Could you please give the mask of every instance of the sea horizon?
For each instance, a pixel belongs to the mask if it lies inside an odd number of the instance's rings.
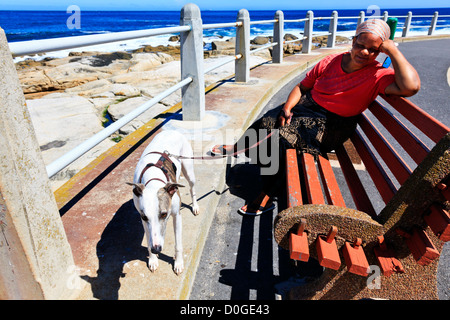
[[[284,11],[309,11],[307,10],[317,11],[338,10],[336,11],[355,10],[366,11],[367,8],[337,8],[339,9],[331,8],[322,8],[320,9],[248,9],[248,11],[275,11],[279,10]],[[182,9],[176,10],[127,10],[119,9],[113,10],[87,9],[83,9],[83,11],[100,12],[154,12],[180,12]],[[0,9],[0,12],[5,11],[37,11],[60,12],[66,12],[66,10],[46,9]],[[388,8],[382,10],[403,10],[426,9],[450,9],[450,7],[410,7],[408,8]],[[227,12],[233,11],[238,11],[241,9],[232,9],[234,10],[226,9],[202,9],[201,12],[214,11],[221,11]]]
[[[78,14],[78,26],[70,26],[71,12],[56,10],[0,10],[0,26],[5,32],[9,42],[25,41],[126,31],[179,26],[180,10],[80,10]],[[359,12],[364,11],[367,19],[373,16],[383,15],[384,10],[388,12],[389,16],[405,16],[410,10],[413,15],[413,26],[410,30],[409,35],[426,35],[431,22],[431,17],[437,10],[443,18],[439,19],[435,34],[450,34],[450,8],[445,6],[440,8],[376,8],[380,11],[369,11],[369,9],[342,9],[336,10],[339,17],[356,17],[351,19],[341,19],[338,23],[338,35],[349,38],[353,36],[357,23]],[[30,58],[36,60],[40,60],[48,57],[55,58],[63,57],[74,51],[100,51],[104,52],[125,51],[129,52],[147,45],[156,46],[161,45],[166,46],[170,45],[175,46],[180,44],[168,40],[177,33],[131,40],[118,43],[113,43],[48,53],[41,55],[19,57],[15,58],[15,62]],[[201,10],[202,24],[227,23],[236,21],[238,10]],[[224,41],[235,36],[235,27],[228,28],[204,29],[205,50],[210,50],[212,41]],[[258,36],[271,36],[273,32],[273,24],[256,24],[251,26],[251,38]],[[251,21],[272,20],[277,10],[249,10]],[[300,37],[304,25],[302,21],[294,23],[285,23],[284,34],[289,33]],[[285,20],[304,19],[308,10],[285,10],[279,9],[283,11]],[[320,35],[328,33],[329,19],[314,20],[314,34]],[[333,9],[311,9],[316,17],[330,17]],[[405,18],[399,18],[395,37],[400,37]]]

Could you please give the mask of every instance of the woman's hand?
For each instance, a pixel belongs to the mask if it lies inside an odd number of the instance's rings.
[[[398,50],[396,43],[393,40],[387,39],[381,45],[379,49],[380,51],[381,52],[386,54],[389,55]]]
[[[300,84],[297,84],[292,90],[289,95],[287,100],[282,109],[279,116],[278,117],[278,122],[281,126],[288,125],[290,124],[292,119],[293,113],[291,110],[298,104],[302,96],[302,94],[311,89],[312,88],[307,88]]]
[[[280,113],[278,120],[280,124],[280,126],[288,125],[291,123],[292,115],[293,113],[290,111],[283,108]]]

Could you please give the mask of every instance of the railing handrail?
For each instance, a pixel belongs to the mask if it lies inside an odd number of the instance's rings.
[[[237,27],[242,26],[242,22],[233,22],[229,23],[225,23],[209,24],[205,24],[202,26],[203,30],[208,29],[220,28],[233,27]]]
[[[78,36],[54,38],[50,39],[34,40],[15,42],[8,43],[10,50],[13,56],[18,56],[69,49],[87,46],[134,39],[152,36],[183,32],[191,30],[191,26],[179,26],[175,27],[159,28],[141,30],[117,32],[113,33],[99,34]]]
[[[306,21],[309,19],[303,18],[301,19],[286,19],[283,21],[289,23],[302,22]]]
[[[254,21],[250,21],[250,25],[261,24],[268,24],[277,22],[277,19],[272,19],[274,20],[264,20]]]
[[[8,43],[11,53],[15,56],[34,54],[88,46],[167,34],[191,32],[193,28],[190,24],[174,27],[160,28],[110,33],[38,40],[15,42]],[[193,82],[193,78],[187,75],[184,79],[135,109],[99,132],[81,144],[47,166],[47,174],[51,177],[115,132],[169,95]],[[281,34],[277,34],[280,42],[272,42],[247,51],[250,55],[265,49],[293,42],[303,41],[304,53],[309,53],[312,38],[319,33],[314,33],[312,24],[314,20],[330,20],[330,27],[329,32],[320,33],[322,35],[330,35],[334,38],[338,33],[336,27],[338,19],[358,19],[358,24],[365,19],[363,10],[359,16],[346,16],[338,17],[335,11],[331,17],[314,17],[313,12],[309,10],[306,18],[298,19],[284,19],[282,11],[280,16],[278,11],[275,19],[254,21],[247,20],[248,25],[274,23],[274,33],[276,24],[305,22],[305,29],[301,38],[284,42]],[[243,20],[229,23],[201,24],[201,30],[231,27],[242,28],[246,27]],[[203,70],[203,75],[224,65],[244,58],[245,52],[239,54],[237,50],[235,55],[224,59],[215,65]],[[411,28],[426,28],[426,26],[411,25],[412,15],[410,11],[407,16],[392,16],[398,18],[406,18],[404,26],[398,29],[404,29],[402,37]],[[418,15],[413,17],[433,17],[430,29],[442,26],[436,24],[439,18],[450,17],[450,15],[438,16],[437,12],[433,15]],[[384,11],[384,16],[371,16],[367,18],[387,18],[388,12]],[[334,41],[328,42],[328,46],[334,46]],[[334,31],[331,27],[334,18]]]

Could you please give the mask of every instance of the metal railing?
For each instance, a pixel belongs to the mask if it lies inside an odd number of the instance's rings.
[[[236,22],[212,24],[202,24],[199,8],[193,4],[186,4],[181,11],[181,26],[173,27],[122,32],[52,39],[38,40],[8,43],[13,56],[27,55],[119,41],[122,41],[159,35],[180,33],[181,81],[176,84],[121,118],[51,163],[46,167],[48,176],[52,177],[115,132],[159,102],[179,89],[182,89],[182,98],[183,120],[201,120],[205,111],[204,74],[212,71],[231,62],[235,61],[235,82],[248,82],[250,69],[250,55],[266,49],[272,48],[272,63],[283,63],[283,46],[290,43],[302,41],[302,53],[309,54],[312,48],[312,38],[317,35],[313,31],[314,20],[330,20],[329,32],[319,34],[328,36],[327,47],[334,47],[337,33],[338,19],[338,14],[335,10],[330,17],[314,17],[313,11],[308,11],[306,18],[286,20],[282,11],[277,11],[273,20],[251,21],[247,10],[243,9],[239,11]],[[203,29],[236,27],[236,38],[235,55],[224,59],[215,65],[206,69],[203,68]],[[272,42],[250,50],[250,24],[274,24]],[[284,23],[304,22],[303,36],[299,39],[284,41]],[[438,26],[438,11],[432,16],[418,16],[422,17],[432,17],[428,35],[432,35]],[[402,37],[406,36],[411,27],[412,15],[410,11],[405,18]],[[339,17],[339,19],[358,19],[357,25],[365,20],[365,12],[361,11],[359,17]],[[369,18],[380,18],[387,20],[389,14],[385,11],[383,16]]]

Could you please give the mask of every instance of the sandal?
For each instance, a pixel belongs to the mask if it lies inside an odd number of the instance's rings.
[[[239,213],[243,215],[249,215],[254,216],[261,215],[261,214],[272,210],[276,207],[274,203],[270,201],[270,197],[263,192],[261,192],[259,196],[253,201],[252,205],[253,207],[257,207],[259,208],[254,211],[248,211],[248,205],[245,205],[239,209],[238,210]]]
[[[271,203],[271,204],[265,207],[260,206],[259,209],[254,212],[247,211],[247,205],[245,205],[242,207],[238,209],[238,212],[243,215],[253,216],[257,216],[262,214],[263,213],[273,210],[275,208],[275,204],[273,203]]]
[[[227,151],[227,147],[232,146],[230,145],[216,145],[211,148],[210,153],[213,155],[225,155],[231,153],[228,149]]]

